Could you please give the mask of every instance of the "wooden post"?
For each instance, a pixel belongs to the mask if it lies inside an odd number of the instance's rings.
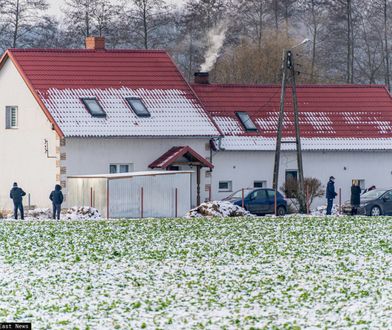
[[[142,186],[141,188],[141,203],[140,207],[141,207],[140,213],[140,217],[143,218],[144,216],[144,190]]]
[[[305,195],[304,186],[304,177],[303,166],[302,153],[300,133],[299,116],[298,104],[296,88],[296,73],[294,65],[294,57],[291,51],[289,51],[287,56],[290,57],[291,65],[292,91],[292,95],[294,110],[294,118],[296,138],[296,146],[297,158],[298,174],[299,194],[300,210],[304,205],[304,199]]]
[[[178,190],[179,189],[175,188],[175,218],[179,217],[178,216]]]
[[[208,187],[210,188],[208,188],[209,192],[209,201],[213,200],[212,199],[212,192],[211,183]]]
[[[110,217],[110,198],[109,193],[110,195],[110,191],[109,186],[110,188],[109,182],[109,178],[107,181],[107,206],[106,204],[107,210],[107,219],[111,218]]]
[[[93,205],[93,189],[94,188],[90,187],[90,206],[92,209]]]
[[[244,188],[242,188],[242,208],[246,207],[245,206],[244,199],[245,198],[244,195]]]
[[[32,194],[28,193],[28,208],[30,211],[31,207],[31,195]]]
[[[197,178],[197,205],[198,207],[201,203],[200,190],[200,186],[201,168],[198,164],[197,167],[197,174],[196,172]]]
[[[309,186],[307,186],[306,191],[306,201],[307,213],[309,216],[310,212],[310,199],[309,190]]]
[[[341,188],[339,188],[339,212],[341,212],[342,208],[342,201],[341,192]]]
[[[273,188],[276,192],[278,188],[279,167],[280,159],[281,144],[282,136],[282,130],[284,115],[284,109],[285,93],[286,85],[287,63],[287,54],[286,50],[283,51],[282,66],[282,81],[281,85],[280,106],[280,110],[278,119],[277,132],[276,146],[275,155],[274,165],[273,180]]]
[[[275,189],[274,200],[274,212],[276,216],[278,215],[277,212],[278,214],[277,205],[277,189]]]

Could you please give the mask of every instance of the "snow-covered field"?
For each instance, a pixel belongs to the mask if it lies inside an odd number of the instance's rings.
[[[1,221],[0,226],[0,321],[31,321],[34,329],[48,328],[57,329],[204,329],[245,329],[258,328],[279,329],[320,328],[387,329],[392,323],[392,219],[386,217],[374,218],[359,217],[317,218],[292,216],[285,218],[237,218],[213,220],[197,219],[113,221]]]

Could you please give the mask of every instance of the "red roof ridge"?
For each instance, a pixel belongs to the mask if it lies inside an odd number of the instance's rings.
[[[382,84],[298,84],[296,88],[385,88],[386,86]],[[282,86],[278,84],[223,84],[217,83],[203,84],[191,83],[192,87],[196,87],[207,88],[211,87],[228,88],[279,88]]]
[[[23,53],[24,52],[33,52],[56,53],[56,52],[61,53],[115,53],[167,53],[167,51],[160,49],[153,49],[155,50],[149,49],[110,49],[98,50],[90,49],[56,48],[9,48],[7,51],[14,53],[17,52]]]

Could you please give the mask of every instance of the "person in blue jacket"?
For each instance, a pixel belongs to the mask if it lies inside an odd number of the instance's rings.
[[[56,184],[55,186],[55,190],[51,192],[49,198],[52,202],[53,208],[53,219],[57,219],[58,220],[60,219],[61,205],[63,202],[64,197],[63,196],[61,189],[62,189],[60,185]]]
[[[26,194],[18,185],[16,182],[13,182],[13,187],[10,192],[10,197],[13,201],[14,205],[14,218],[17,219],[18,217],[18,209],[20,212],[21,218],[23,221],[24,217],[23,200],[23,196],[27,195]]]
[[[337,194],[335,191],[335,179],[332,175],[329,179],[327,186],[326,192],[327,204],[327,210],[326,214],[329,215],[331,215],[331,213],[333,205],[333,201],[337,195]]]

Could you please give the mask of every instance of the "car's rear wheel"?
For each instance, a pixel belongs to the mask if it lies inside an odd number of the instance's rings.
[[[371,216],[380,216],[381,214],[381,209],[377,206],[375,206],[371,208],[370,213]]]
[[[284,216],[286,214],[286,210],[285,207],[281,206],[280,205],[277,209],[277,215],[280,216]]]

